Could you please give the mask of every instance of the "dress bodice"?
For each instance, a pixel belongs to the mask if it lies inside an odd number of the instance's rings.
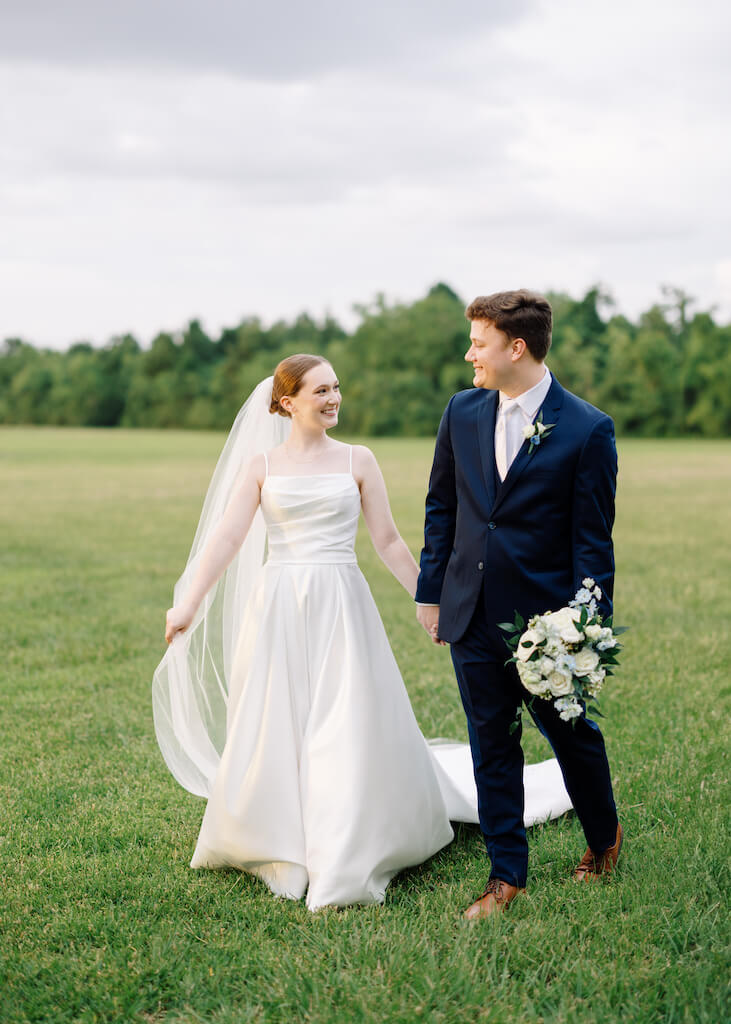
[[[266,476],[261,492],[261,507],[267,531],[268,564],[317,564],[356,563],[354,545],[361,505],[359,488],[351,472],[303,476],[281,475]]]

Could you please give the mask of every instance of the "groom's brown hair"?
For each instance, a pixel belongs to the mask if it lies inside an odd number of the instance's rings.
[[[499,292],[486,296],[479,296],[465,309],[465,315],[468,320],[487,320],[511,339],[523,338],[532,357],[538,361],[544,360],[551,345],[552,311],[549,302],[540,294],[524,289]]]

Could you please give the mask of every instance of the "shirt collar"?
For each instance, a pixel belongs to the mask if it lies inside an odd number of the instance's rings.
[[[546,366],[543,376],[539,382],[531,388],[517,396],[512,400],[502,392],[499,392],[499,405],[501,409],[506,401],[512,401],[519,406],[522,412],[528,419],[532,420],[547,396],[552,380],[552,375]]]

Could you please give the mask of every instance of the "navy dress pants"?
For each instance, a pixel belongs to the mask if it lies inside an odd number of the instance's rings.
[[[510,727],[522,702],[532,697],[523,687],[513,664],[504,665],[510,654],[501,632],[489,619],[483,589],[469,627],[460,641],[451,645],[451,653],[467,721],[477,789],[479,819],[491,864],[491,876],[522,888],[527,882],[528,848],[524,823],[523,757],[520,726],[510,735]],[[566,787],[584,831],[588,846],[599,855],[616,841],[617,817],[604,741],[596,723],[582,716],[574,726],[561,720],[551,701],[535,699],[531,713],[537,725],[551,745],[562,771]]]

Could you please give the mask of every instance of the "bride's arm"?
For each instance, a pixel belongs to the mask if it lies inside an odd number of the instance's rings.
[[[200,561],[189,587],[180,603],[167,611],[165,639],[169,644],[178,632],[184,632],[190,624],[201,601],[212,585],[216,582],[233,559],[247,535],[260,501],[261,486],[265,475],[264,459],[262,455],[256,455],[243,474],[240,484],[233,493],[220,523],[200,556]]]
[[[360,487],[363,515],[373,543],[378,555],[390,571],[413,598],[415,594],[419,570],[416,561],[398,531],[391,512],[384,479],[379,466],[372,452],[364,446],[356,446],[354,453],[354,475]]]

